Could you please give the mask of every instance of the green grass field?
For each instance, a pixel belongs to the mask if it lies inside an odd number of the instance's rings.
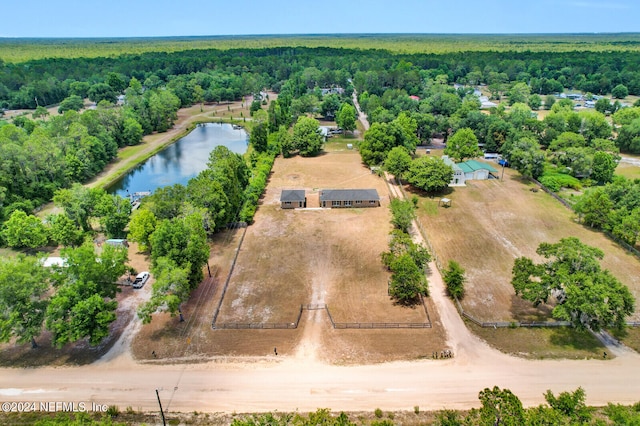
[[[548,51],[552,52],[591,51],[600,52],[623,51],[640,52],[640,33],[617,34],[489,35],[433,34],[356,34],[300,35],[235,36],[172,37],[144,38],[88,38],[84,39],[66,38],[36,39],[0,38],[0,58],[6,62],[20,62],[51,57],[69,58],[82,57],[111,57],[123,54],[138,54],[157,51],[172,52],[196,49],[219,49],[287,47],[303,46],[308,47],[328,47],[354,49],[382,49],[400,53],[443,53],[465,51]]]
[[[570,328],[563,327],[555,328],[509,328],[497,329],[480,327],[468,321],[467,326],[477,335],[494,347],[502,352],[530,359],[601,359],[603,352],[606,348],[588,331],[580,331]]]
[[[620,162],[615,170],[615,174],[625,177],[629,179],[640,179],[640,166],[639,166],[624,162]],[[628,154],[624,154],[625,157],[636,158],[640,161],[640,157],[639,159],[638,156]]]

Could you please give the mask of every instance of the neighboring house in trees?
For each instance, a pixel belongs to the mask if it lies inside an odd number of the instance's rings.
[[[104,242],[107,244],[114,247],[124,247],[128,248],[130,246],[129,245],[126,239],[108,239]]]
[[[498,105],[497,103],[491,102],[487,96],[480,96],[479,99],[481,103],[481,109],[489,109],[495,107],[499,106]]]
[[[324,208],[349,208],[372,207],[376,207],[380,206],[380,197],[375,189],[325,189],[320,191],[319,197],[320,201],[320,206]]]
[[[324,96],[332,94],[336,94],[340,95],[344,93],[344,88],[340,87],[332,87],[328,88],[320,88],[322,96]]]
[[[282,209],[287,209],[302,208],[306,207],[306,199],[305,190],[282,190],[280,200]]]

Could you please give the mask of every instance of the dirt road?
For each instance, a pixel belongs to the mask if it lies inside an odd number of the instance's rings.
[[[287,358],[278,363],[266,361],[255,364],[213,362],[209,364],[157,366],[115,362],[76,368],[49,368],[18,370],[0,370],[0,401],[50,401],[110,404],[137,409],[152,410],[156,408],[155,389],[159,389],[163,404],[169,411],[233,412],[280,410],[314,410],[319,407],[328,407],[334,410],[372,410],[378,407],[387,410],[408,410],[417,405],[422,409],[465,408],[478,405],[477,395],[479,390],[496,385],[512,389],[527,406],[543,403],[543,393],[548,389],[558,392],[582,386],[586,391],[588,404],[603,405],[610,401],[634,404],[640,394],[639,356],[631,355],[608,361],[528,361],[507,356],[486,348],[478,352],[466,352],[467,342],[457,342],[457,357],[446,360],[432,360],[352,367],[331,366],[294,358]]]

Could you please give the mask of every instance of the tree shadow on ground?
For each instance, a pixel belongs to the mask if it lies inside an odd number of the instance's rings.
[[[450,195],[455,192],[455,188],[451,187],[447,187],[440,191],[430,192],[425,191],[415,187],[403,181],[403,187],[405,192],[409,195],[415,195],[419,197],[428,198],[432,199],[439,198]]]
[[[532,321],[539,322],[555,321],[552,316],[553,305],[547,304],[542,304],[535,306],[529,301],[523,299],[519,296],[513,294],[511,297],[511,305],[510,310],[512,317],[518,321],[524,322],[528,322]]]
[[[595,353],[600,353],[604,347],[600,341],[596,339],[590,331],[586,330],[581,330],[571,327],[558,327],[553,329],[550,337],[550,341],[553,345],[572,348],[578,350],[583,350]]]

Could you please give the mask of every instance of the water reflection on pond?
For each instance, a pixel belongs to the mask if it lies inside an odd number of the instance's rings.
[[[158,188],[178,183],[184,185],[192,178],[196,176],[207,167],[210,152],[218,145],[226,146],[233,152],[242,154],[246,151],[248,142],[247,133],[241,128],[234,128],[231,124],[213,123],[200,124],[187,135],[153,156],[130,171],[111,185],[106,191],[125,197],[136,192],[153,191]]]

